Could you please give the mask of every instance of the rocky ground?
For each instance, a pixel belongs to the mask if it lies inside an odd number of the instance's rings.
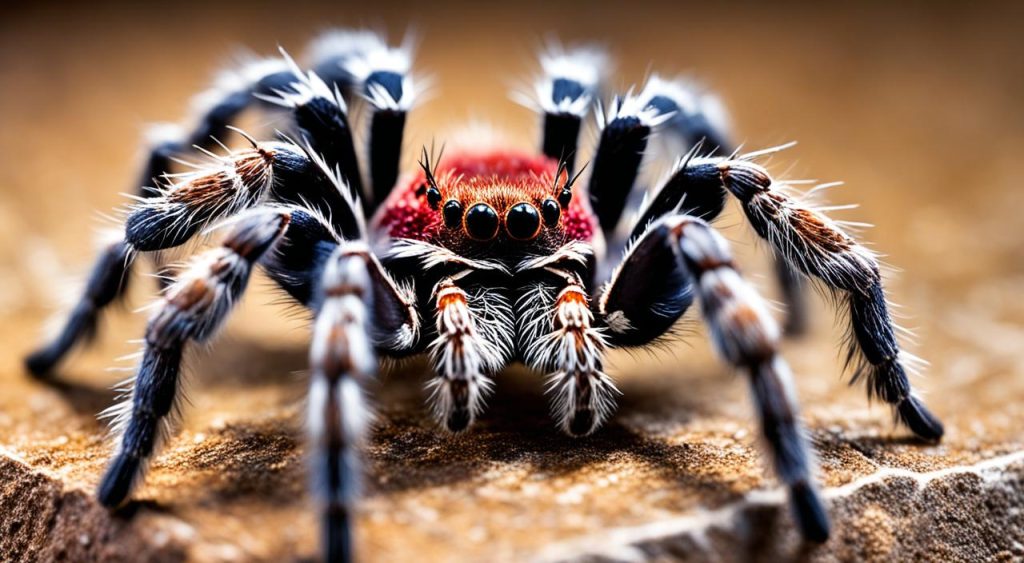
[[[0,561],[277,561],[315,558],[316,525],[307,494],[301,429],[306,332],[302,319],[283,320],[265,286],[250,295],[215,346],[191,359],[189,403],[181,431],[160,454],[131,505],[114,515],[98,507],[91,495],[110,450],[95,414],[113,402],[119,356],[131,353],[145,317],[124,311],[110,316],[95,347],[76,356],[53,382],[32,381],[21,369],[20,358],[35,342],[54,302],[77,291],[66,278],[87,268],[95,211],[113,208],[132,175],[138,127],[145,120],[176,119],[231,44],[292,46],[329,21],[419,22],[424,36],[421,61],[438,78],[439,95],[412,120],[413,147],[457,120],[485,116],[529,143],[531,116],[505,101],[503,73],[523,71],[534,38],[556,28],[569,38],[600,37],[617,48],[626,79],[639,79],[652,59],[670,70],[698,69],[725,97],[746,140],[758,147],[797,137],[802,145],[775,158],[773,171],[847,181],[831,200],[864,204],[843,217],[877,224],[866,235],[899,271],[888,286],[917,337],[908,347],[931,364],[915,382],[948,429],[941,445],[920,445],[894,426],[885,407],[868,405],[862,389],[846,387],[837,346],[842,333],[825,304],[816,304],[812,335],[785,343],[821,467],[820,480],[834,520],[834,537],[820,548],[799,543],[781,493],[761,462],[744,383],[714,361],[700,327],[692,322],[686,341],[649,354],[614,354],[609,368],[624,394],[614,420],[590,439],[569,440],[552,428],[539,376],[518,368],[501,375],[490,407],[473,432],[453,439],[436,432],[423,407],[424,363],[389,368],[376,388],[378,422],[368,455],[369,474],[358,526],[359,549],[367,561],[418,560],[516,561],[621,560],[875,560],[1008,561],[1024,559],[1024,304],[1024,236],[1020,228],[1019,155],[1024,151],[1023,68],[1011,38],[1020,36],[1013,7],[954,13],[945,8],[829,13],[657,8],[655,19],[600,6],[582,10],[540,5],[533,11],[462,6],[342,13],[336,8],[301,8],[284,22],[269,10],[196,6],[157,13],[104,5],[79,8],[30,8],[0,23],[0,316]],[[775,294],[757,246],[734,212],[721,223],[758,286]],[[153,290],[148,281],[137,283],[130,302],[144,304]],[[504,67],[510,47],[521,57]]]

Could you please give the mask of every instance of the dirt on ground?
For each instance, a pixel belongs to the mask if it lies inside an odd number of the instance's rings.
[[[326,25],[382,24],[396,34],[415,23],[422,37],[418,65],[434,75],[434,96],[411,117],[407,148],[414,149],[474,118],[490,121],[525,147],[537,137],[535,117],[506,98],[511,80],[529,76],[531,53],[549,31],[569,40],[597,39],[613,49],[623,86],[654,70],[695,72],[724,96],[740,139],[752,150],[795,139],[801,144],[772,158],[770,170],[785,177],[846,181],[828,195],[832,204],[861,203],[838,217],[875,224],[862,234],[892,267],[886,285],[902,324],[915,330],[905,347],[930,363],[913,382],[947,428],[941,445],[921,444],[894,425],[887,407],[868,403],[863,386],[848,387],[840,344],[845,330],[826,300],[813,296],[811,331],[784,343],[820,466],[819,477],[834,523],[833,537],[823,546],[803,545],[794,531],[783,493],[765,469],[745,382],[715,360],[699,322],[686,323],[683,340],[644,354],[613,353],[607,366],[623,394],[613,420],[588,439],[564,438],[550,420],[541,376],[518,367],[500,375],[490,405],[472,432],[454,437],[438,432],[424,406],[427,365],[418,360],[387,368],[373,389],[378,416],[368,455],[367,491],[360,507],[357,540],[362,560],[566,561],[607,560],[1011,561],[1024,559],[1024,301],[1024,231],[1021,227],[1020,155],[1024,153],[1024,60],[1020,51],[1022,11],[1014,6],[866,5],[823,12],[750,6],[458,4],[401,6],[385,2],[359,6],[195,5],[33,5],[0,20],[0,510],[0,561],[279,561],[315,559],[318,527],[307,489],[303,437],[307,321],[284,308],[261,278],[214,345],[190,357],[188,403],[179,433],[167,443],[128,506],[114,514],[99,507],[92,494],[111,450],[105,425],[95,416],[115,401],[114,385],[126,376],[146,314],[131,312],[154,297],[153,280],[137,279],[127,306],[107,316],[94,346],[74,356],[51,382],[32,380],[22,368],[22,356],[38,342],[47,317],[76,295],[93,253],[92,233],[133,188],[142,124],[186,116],[189,99],[241,44],[271,54],[279,43],[295,51]],[[769,296],[777,295],[764,254],[735,208],[719,222],[750,278]]]

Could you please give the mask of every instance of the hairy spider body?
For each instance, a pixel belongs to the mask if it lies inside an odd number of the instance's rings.
[[[689,82],[651,77],[643,88],[601,103],[606,57],[597,49],[552,50],[544,54],[534,92],[518,98],[543,116],[541,154],[462,143],[445,157],[423,151],[419,170],[400,178],[399,165],[406,115],[418,96],[408,45],[392,47],[373,32],[336,31],[314,41],[304,72],[288,56],[253,62],[223,77],[200,101],[198,124],[190,131],[166,128],[152,140],[138,195],[128,211],[123,239],[104,248],[80,299],[58,337],[26,358],[27,369],[45,377],[71,349],[90,335],[101,310],[124,293],[136,254],[178,246],[220,224],[230,228],[219,247],[204,251],[174,273],[146,328],[142,356],[124,402],[112,408],[117,449],[98,490],[99,502],[114,508],[127,500],[159,443],[179,402],[181,359],[191,345],[210,340],[244,291],[252,271],[259,266],[283,291],[312,312],[308,424],[315,491],[323,520],[324,558],[333,562],[352,558],[351,519],[359,491],[360,452],[370,426],[363,385],[376,375],[379,358],[427,354],[435,373],[428,383],[435,417],[447,431],[465,431],[482,412],[495,373],[517,360],[546,375],[554,418],[565,432],[578,437],[592,433],[611,415],[618,391],[603,366],[608,349],[643,346],[664,337],[696,301],[719,356],[748,376],[768,452],[779,479],[789,490],[797,527],[809,541],[828,539],[828,517],[814,485],[809,450],[799,419],[788,366],[778,353],[781,331],[757,292],[742,278],[725,241],[711,225],[730,196],[738,200],[751,225],[773,250],[790,311],[787,330],[802,326],[799,288],[808,276],[836,295],[849,316],[854,379],[867,378],[870,394],[891,404],[898,419],[924,440],[938,440],[944,429],[913,393],[905,369],[911,358],[899,350],[875,256],[817,210],[792,197],[754,159],[773,150],[742,155],[732,152],[722,110],[713,95]],[[182,174],[168,174],[172,160],[194,144],[207,153],[246,107],[285,112],[290,124],[276,139],[232,151]],[[578,137],[590,112],[596,115],[599,137],[587,176],[577,163]],[[646,165],[668,161],[671,171],[656,183],[644,172]],[[362,119],[350,121],[349,105],[360,107]]]

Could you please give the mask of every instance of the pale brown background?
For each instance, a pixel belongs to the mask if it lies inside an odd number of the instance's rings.
[[[534,141],[536,118],[507,99],[508,85],[531,72],[531,53],[545,36],[606,42],[616,56],[622,87],[651,71],[696,73],[723,95],[746,146],[757,148],[795,139],[801,143],[773,160],[773,171],[848,183],[830,195],[833,203],[861,203],[841,217],[876,224],[865,235],[898,271],[888,285],[918,343],[908,348],[932,363],[916,383],[948,427],[944,446],[923,448],[889,440],[870,442],[896,465],[929,467],[1018,451],[1024,425],[1024,300],[1021,158],[1024,150],[1024,14],[1021,4],[875,3],[823,10],[798,4],[560,3],[339,2],[316,7],[286,2],[176,5],[44,4],[7,11],[0,21],[0,397],[0,446],[80,487],[92,487],[103,464],[102,428],[91,416],[113,398],[106,389],[122,376],[104,370],[134,348],[124,340],[141,333],[142,315],[114,314],[95,350],[76,356],[65,371],[67,389],[29,382],[19,364],[54,305],[78,291],[65,280],[89,267],[99,212],[112,211],[135,178],[141,128],[146,122],[180,120],[190,99],[240,44],[270,55],[279,43],[298,53],[307,39],[328,25],[378,25],[397,35],[413,23],[422,37],[417,66],[434,74],[438,87],[432,100],[414,112],[410,149],[470,118],[488,119],[525,144]],[[421,366],[414,366],[378,392],[387,427],[374,445],[371,491],[363,539],[369,550],[382,556],[407,554],[519,555],[614,524],[637,524],[766,485],[751,440],[744,386],[712,360],[699,329],[688,343],[654,357],[614,355],[612,371],[626,394],[617,422],[591,442],[560,439],[548,423],[536,376],[519,372],[499,380],[499,390],[478,431],[457,445],[433,435],[420,407]],[[248,299],[216,349],[199,362],[184,431],[139,494],[159,507],[137,518],[178,518],[199,530],[200,559],[224,552],[255,558],[314,552],[314,530],[302,492],[301,450],[290,431],[301,413],[305,332],[301,320],[280,321],[271,294],[263,290]],[[897,435],[884,408],[867,406],[861,389],[846,389],[835,344],[842,333],[825,307],[818,307],[813,338],[787,344],[807,417],[824,444],[825,483],[840,485],[858,472],[842,461],[844,441]],[[765,293],[775,292],[749,233],[733,212],[721,224]],[[621,487],[583,492],[581,502],[530,497],[521,480],[563,492],[580,483],[590,485],[624,463]],[[690,446],[689,453],[651,451],[632,431]],[[703,459],[701,447],[722,446],[740,457]],[[131,302],[144,304],[152,285],[138,283]],[[654,489],[668,496],[633,503]]]

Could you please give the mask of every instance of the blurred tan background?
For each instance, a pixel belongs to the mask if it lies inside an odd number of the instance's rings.
[[[889,279],[891,297],[918,338],[908,348],[932,363],[916,384],[948,426],[945,445],[924,449],[884,439],[896,435],[885,408],[867,406],[862,388],[846,389],[836,345],[842,332],[825,306],[818,306],[812,337],[786,344],[808,420],[823,450],[824,482],[839,485],[858,474],[842,456],[844,440],[869,439],[897,466],[931,468],[1020,451],[1024,419],[1024,242],[1021,161],[1024,141],[1024,4],[919,2],[822,8],[793,3],[709,3],[374,2],[309,5],[292,2],[183,3],[171,6],[109,3],[41,4],[8,8],[0,23],[0,319],[0,444],[31,464],[88,489],[104,463],[102,428],[91,416],[113,397],[107,388],[122,376],[104,370],[134,348],[124,340],[141,335],[141,315],[112,315],[96,347],[65,366],[66,389],[28,381],[19,364],[55,304],[79,291],[67,278],[85,271],[92,257],[92,232],[133,187],[143,124],[184,118],[189,100],[240,46],[271,55],[279,44],[298,54],[316,31],[335,25],[370,25],[389,30],[394,38],[413,25],[422,39],[416,66],[436,77],[435,97],[415,111],[406,145],[411,150],[472,117],[491,121],[525,146],[536,141],[536,117],[508,100],[509,85],[533,72],[533,52],[545,37],[604,42],[616,56],[619,87],[639,81],[650,71],[694,73],[719,92],[731,110],[738,138],[754,149],[798,139],[799,145],[772,160],[771,170],[791,176],[846,181],[846,187],[830,192],[830,202],[862,204],[839,217],[875,224],[864,236],[899,271]],[[623,510],[626,496],[688,484],[685,474],[707,470],[713,475],[689,497],[650,505],[674,513],[764,486],[752,439],[734,433],[750,428],[744,385],[715,364],[699,329],[689,341],[655,357],[616,355],[611,363],[626,395],[619,417],[603,439],[582,444],[558,438],[546,420],[538,381],[527,373],[499,380],[499,394],[477,433],[456,447],[433,435],[420,407],[421,366],[378,393],[387,428],[374,444],[372,469],[388,478],[372,480],[365,539],[382,558],[407,553],[388,539],[396,525],[420,553],[485,558],[487,544],[521,556],[607,524],[639,525],[658,512],[641,502]],[[229,546],[247,559],[313,552],[313,532],[302,497],[301,446],[276,424],[293,425],[300,410],[305,336],[301,320],[280,321],[270,293],[261,290],[246,302],[217,348],[197,364],[185,432],[154,471],[142,497],[197,529],[202,545]],[[658,475],[643,473],[617,492],[585,494],[583,517],[567,516],[563,504],[520,499],[521,478],[540,467],[566,477],[559,491],[599,474],[625,429],[695,445],[710,437],[739,443],[738,476],[667,455]],[[775,292],[753,239],[734,211],[720,223],[762,290]],[[492,513],[513,512],[519,520],[496,531],[476,495],[485,487],[502,491]],[[260,448],[281,447],[280,456],[247,464],[246,449],[255,435]],[[214,436],[239,448],[213,452],[208,466],[196,448]],[[276,540],[253,531],[269,522],[286,531]],[[559,471],[558,460],[576,447],[579,465]],[[136,283],[132,305],[145,303],[152,286]],[[221,552],[189,551],[191,557],[215,560]],[[477,526],[469,537],[454,530],[468,521]],[[268,509],[261,491],[278,491]],[[640,447],[626,439],[622,456]],[[530,530],[529,522],[545,522],[545,531]]]

